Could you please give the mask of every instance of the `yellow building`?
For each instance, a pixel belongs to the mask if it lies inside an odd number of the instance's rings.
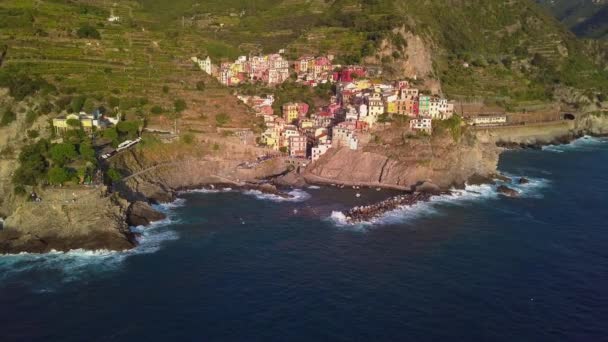
[[[289,102],[291,103],[287,103],[282,106],[282,111],[283,117],[288,124],[290,124],[294,121],[298,119],[299,115],[299,106],[297,103]]]
[[[398,112],[397,107],[397,102],[395,101],[390,101],[392,102],[387,102],[387,105],[386,112],[390,114],[395,114]]]
[[[314,126],[314,121],[311,119],[302,119],[304,120],[300,120],[299,125],[301,129],[306,129],[315,127]]]
[[[82,115],[70,114],[65,117],[61,117],[53,119],[53,127],[57,133],[63,133],[69,129],[73,129],[78,127],[69,124],[70,121],[79,121],[82,128],[86,131],[92,131],[94,126],[94,122],[93,118],[86,115]]]
[[[354,83],[355,85],[358,90],[363,90],[368,89],[372,87],[372,83],[370,80],[366,79],[359,79],[361,80],[356,80]]]
[[[262,143],[266,145],[268,147],[277,150],[279,149],[279,139],[274,130],[268,130],[262,134]]]

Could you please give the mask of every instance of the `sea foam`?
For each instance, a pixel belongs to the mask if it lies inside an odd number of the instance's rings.
[[[487,184],[481,185],[466,185],[464,189],[452,189],[449,194],[434,196],[427,202],[418,202],[412,205],[401,206],[394,210],[389,211],[369,221],[354,223],[350,223],[343,212],[335,211],[331,213],[329,220],[339,227],[353,227],[357,229],[365,229],[377,225],[385,225],[403,223],[407,223],[423,217],[442,215],[441,206],[465,206],[483,200],[494,200],[500,197],[496,190],[498,186],[503,184],[508,186],[517,190],[522,198],[542,198],[541,189],[549,184],[548,180],[537,178],[529,178],[529,184],[518,184],[519,176],[507,175],[511,178],[511,182],[505,182],[499,181],[494,185]]]
[[[600,147],[604,144],[608,143],[608,140],[605,138],[600,138],[589,136],[584,136],[567,144],[559,145],[551,145],[543,146],[541,150],[545,151],[557,153],[562,153],[572,151],[593,151]]]
[[[285,197],[274,194],[270,194],[262,192],[258,190],[248,190],[243,192],[244,194],[253,196],[261,200],[269,200],[275,202],[302,202],[307,200],[310,198],[310,194],[302,190],[298,189],[295,189],[287,193],[288,197]]]
[[[109,271],[115,271],[121,268],[125,260],[129,257],[136,255],[154,253],[161,249],[163,244],[167,241],[179,239],[179,235],[166,227],[177,222],[174,211],[173,210],[186,204],[183,198],[170,203],[154,205],[154,208],[166,214],[168,218],[153,223],[147,227],[130,227],[132,231],[138,234],[138,245],[134,248],[126,251],[92,250],[75,249],[66,252],[54,251],[42,254],[32,253],[24,253],[5,255],[0,255],[0,286],[7,283],[18,283],[27,285],[36,292],[47,292],[52,291],[61,284],[85,280],[92,277],[101,276]]]

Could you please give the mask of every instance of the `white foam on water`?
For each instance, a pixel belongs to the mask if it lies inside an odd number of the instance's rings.
[[[308,186],[308,190],[309,189],[317,190],[322,188],[319,186],[312,185]]]
[[[179,194],[193,194],[191,193],[198,194],[212,194],[226,192],[231,192],[234,190],[231,188],[227,187],[222,189],[214,188],[205,188],[195,189],[180,191]]]
[[[509,182],[500,182],[500,184],[503,184],[519,192],[519,198],[544,198],[543,194],[541,190],[550,186],[551,183],[549,179],[534,177],[528,177],[524,176],[529,182],[525,184],[519,184],[519,181],[522,177],[504,172],[503,175],[504,175],[512,180]]]
[[[545,151],[557,153],[562,153],[570,151],[592,151],[608,142],[607,138],[600,138],[589,136],[584,136],[567,144],[559,145],[553,145],[543,146],[541,150]]]
[[[167,215],[166,219],[152,223],[147,227],[130,227],[132,231],[140,235],[137,238],[138,244],[135,248],[124,251],[96,250],[92,251],[80,249],[71,250],[66,252],[54,251],[42,254],[30,253],[23,253],[7,255],[0,255],[0,284],[8,282],[28,283],[34,292],[41,293],[53,291],[57,286],[74,281],[84,281],[93,276],[120,269],[127,258],[136,255],[154,253],[161,249],[163,244],[167,241],[179,239],[177,232],[165,228],[169,225],[177,222],[173,210],[186,204],[184,199],[179,199],[171,203],[155,205],[153,207]],[[27,279],[37,279],[31,282]]]
[[[494,186],[488,185],[468,185],[463,189],[453,189],[450,194],[434,196],[427,202],[418,202],[412,205],[407,205],[401,206],[394,210],[386,212],[378,217],[366,222],[361,222],[354,224],[349,222],[345,214],[341,212],[333,211],[329,218],[336,226],[343,227],[353,227],[357,229],[364,229],[376,225],[384,225],[408,222],[423,217],[441,215],[441,210],[436,206],[440,204],[447,205],[466,205],[471,202],[483,199],[490,199],[499,197]]]
[[[244,194],[253,196],[261,200],[269,200],[275,202],[302,202],[308,200],[311,196],[306,192],[299,189],[295,189],[287,193],[288,197],[285,197],[273,194],[264,193],[258,190],[248,190],[243,192]]]

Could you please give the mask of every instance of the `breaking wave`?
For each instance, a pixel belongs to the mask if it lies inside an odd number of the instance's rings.
[[[30,253],[23,253],[0,256],[0,286],[14,284],[25,285],[37,292],[46,292],[53,291],[62,284],[78,281],[82,281],[94,277],[102,277],[110,271],[115,271],[120,269],[127,258],[137,255],[154,253],[161,249],[163,244],[167,241],[179,239],[179,235],[167,227],[178,222],[174,209],[185,205],[185,199],[179,199],[170,203],[154,205],[154,208],[166,214],[168,218],[153,223],[147,227],[131,227],[132,232],[138,233],[138,244],[135,248],[125,251],[96,250],[92,251],[80,249],[71,250],[67,252],[53,251],[44,254]]]
[[[217,189],[219,188],[203,188],[197,189],[185,190],[178,193],[180,194],[193,194],[191,193],[198,194],[209,194],[225,192],[230,192],[234,189],[226,187],[228,188]]]
[[[600,138],[589,136],[584,136],[567,144],[559,145],[553,145],[543,146],[541,150],[545,151],[557,153],[562,153],[572,151],[593,151],[600,147],[604,144],[608,143],[608,140],[605,138]]]
[[[285,197],[278,195],[265,193],[258,190],[248,190],[243,192],[244,194],[253,196],[261,200],[268,200],[276,202],[302,202],[308,200],[311,196],[306,192],[302,190],[298,189],[294,189],[286,194],[290,197]]]
[[[375,225],[387,225],[401,223],[407,223],[420,218],[429,216],[442,215],[441,206],[446,205],[464,206],[476,201],[498,199],[500,196],[496,190],[499,185],[505,185],[518,191],[520,198],[542,198],[542,194],[541,189],[549,186],[549,181],[541,178],[527,178],[530,182],[526,184],[519,184],[518,181],[521,177],[510,175],[506,175],[512,180],[508,182],[502,181],[497,181],[495,185],[486,184],[484,185],[468,185],[463,189],[452,189],[450,194],[434,196],[427,202],[419,202],[412,205],[402,206],[394,210],[387,212],[376,218],[369,221],[354,224],[349,222],[345,214],[339,211],[333,211],[328,219],[339,227],[353,227],[356,229],[365,229]]]

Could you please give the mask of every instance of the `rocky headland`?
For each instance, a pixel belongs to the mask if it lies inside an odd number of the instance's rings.
[[[608,134],[608,121],[606,117],[589,115],[573,121],[564,121],[550,125],[470,130],[458,138],[451,134],[428,137],[407,137],[390,130],[378,133],[379,138],[356,151],[345,148],[331,150],[319,160],[305,168],[299,168],[283,158],[257,160],[261,150],[232,149],[228,147],[223,154],[160,156],[152,151],[136,149],[121,154],[111,162],[111,166],[120,171],[123,178],[111,187],[48,187],[38,192],[39,201],[28,198],[19,199],[10,194],[10,184],[5,181],[0,188],[6,195],[0,207],[0,216],[4,221],[0,236],[0,253],[64,251],[80,248],[92,250],[128,250],[138,243],[129,226],[147,225],[154,221],[163,219],[164,215],[154,210],[149,204],[173,201],[181,191],[215,185],[249,190],[253,189],[281,196],[288,196],[280,190],[281,186],[303,186],[307,184],[328,184],[397,189],[407,191],[402,195],[368,207],[355,208],[348,213],[353,221],[367,221],[399,206],[427,200],[432,196],[453,187],[461,187],[468,182],[490,183],[497,175],[497,166],[500,153],[507,147],[528,147],[569,141],[584,134],[603,135]],[[8,180],[12,167],[3,161],[0,170]],[[509,196],[518,196],[507,189],[500,193]]]

